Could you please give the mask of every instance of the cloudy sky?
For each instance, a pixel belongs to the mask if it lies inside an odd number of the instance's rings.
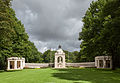
[[[82,17],[83,17],[90,4],[92,1],[93,0],[13,0],[12,4],[14,5],[12,6],[16,13],[17,18],[21,20],[25,27],[26,31],[27,32],[29,36],[29,40],[33,42],[38,49],[39,51],[43,52],[50,48],[56,50],[59,44],[60,45],[61,45],[64,50],[73,51],[79,51],[80,49],[80,41],[78,40],[79,34],[83,25],[82,21]]]

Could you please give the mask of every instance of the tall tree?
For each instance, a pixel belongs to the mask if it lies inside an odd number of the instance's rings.
[[[106,42],[104,43],[102,44],[106,47],[105,48],[107,54],[112,56],[112,63],[113,61],[112,66],[113,66],[112,68],[114,69],[118,67],[120,67],[120,24],[119,26],[120,22],[120,0],[112,0],[108,1],[106,5],[105,5],[103,9],[102,14],[104,18],[103,26],[104,28],[105,29],[101,30],[101,37],[99,38],[102,42]]]
[[[98,41],[96,41],[97,39],[100,35],[100,31],[103,27],[102,24],[104,19],[100,18],[101,17],[101,13],[103,8],[106,3],[106,0],[99,0],[95,2],[93,1],[90,5],[90,9],[89,7],[83,19],[84,25],[82,29],[82,32],[80,32],[79,40],[82,40],[82,42],[80,46],[81,48],[80,52],[82,56],[86,56],[87,57],[87,61],[94,61],[94,57],[98,55],[102,55],[103,53],[101,52],[101,48],[98,49],[99,45]]]
[[[7,66],[7,58],[11,56],[16,57],[16,56],[19,57],[25,57],[27,62],[38,62],[36,61],[37,59],[40,63],[41,57],[41,53],[39,52],[38,51],[32,42],[30,42],[28,38],[29,38],[26,32],[25,31],[24,25],[16,18],[15,12],[11,7],[11,0],[0,0],[0,35],[1,33],[0,38],[0,68],[5,70]]]
[[[119,0],[99,0],[95,2],[92,2],[90,6],[90,7],[86,13],[84,18],[83,19],[84,25],[82,31],[81,33],[80,31],[80,40],[83,40],[81,46],[81,53],[86,56],[91,60],[94,59],[95,56],[102,55],[107,55],[112,56],[113,62],[113,68],[114,70],[117,65],[116,64],[116,55],[117,57],[120,51],[119,47],[120,47],[119,43],[120,41],[119,39],[120,35],[119,30],[120,32],[120,27],[119,23],[120,23],[119,17],[120,11],[120,4]]]
[[[13,19],[10,17],[9,10],[10,1],[6,0],[7,1],[1,0],[0,1],[0,65],[3,65],[1,66],[0,67],[0,69],[6,69],[7,62],[6,64],[7,60],[7,56],[11,56],[12,51],[12,47],[13,37],[16,35],[14,29],[11,27],[15,26],[13,24]]]

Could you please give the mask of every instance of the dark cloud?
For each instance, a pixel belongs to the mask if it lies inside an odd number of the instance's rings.
[[[26,30],[29,35],[31,41],[33,41],[38,49],[43,52],[43,51],[47,49],[52,48],[56,49],[59,44],[61,44],[63,49],[71,51],[78,50],[79,50],[80,41],[78,41],[79,33],[81,30],[83,24],[81,20],[89,6],[91,1],[93,0],[14,0],[13,2],[13,6],[11,6],[15,9],[17,17],[21,20],[24,25]]]

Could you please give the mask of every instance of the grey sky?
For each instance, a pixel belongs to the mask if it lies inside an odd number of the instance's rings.
[[[39,51],[43,52],[48,49],[52,48],[53,49],[57,49],[58,45],[62,45],[62,47],[64,50],[73,51],[79,51],[80,49],[80,41],[78,41],[79,33],[80,32],[83,25],[82,21],[81,21],[92,0],[13,0],[13,7],[16,13],[16,16],[21,20],[25,27],[27,34],[28,32],[29,38],[35,44]]]

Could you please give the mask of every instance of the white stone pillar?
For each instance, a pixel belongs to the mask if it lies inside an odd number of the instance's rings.
[[[22,60],[23,64],[23,69],[25,66],[25,60]]]
[[[20,64],[20,69],[23,69],[23,63],[21,59]]]
[[[64,61],[63,65],[64,63],[64,69],[66,67],[65,56],[64,54]]]
[[[17,69],[17,60],[15,60],[14,63],[14,69]]]
[[[57,58],[58,58],[56,54],[55,56],[55,68],[57,68]]]
[[[96,59],[95,62],[95,67],[99,66],[98,65],[98,59]]]
[[[97,68],[101,67],[100,66],[99,59],[98,62]]]
[[[7,70],[11,69],[10,68],[10,61],[8,59],[8,65]]]
[[[106,68],[106,60],[103,60],[103,68]]]
[[[95,66],[96,68],[98,64],[98,60],[96,58],[95,62]]]

